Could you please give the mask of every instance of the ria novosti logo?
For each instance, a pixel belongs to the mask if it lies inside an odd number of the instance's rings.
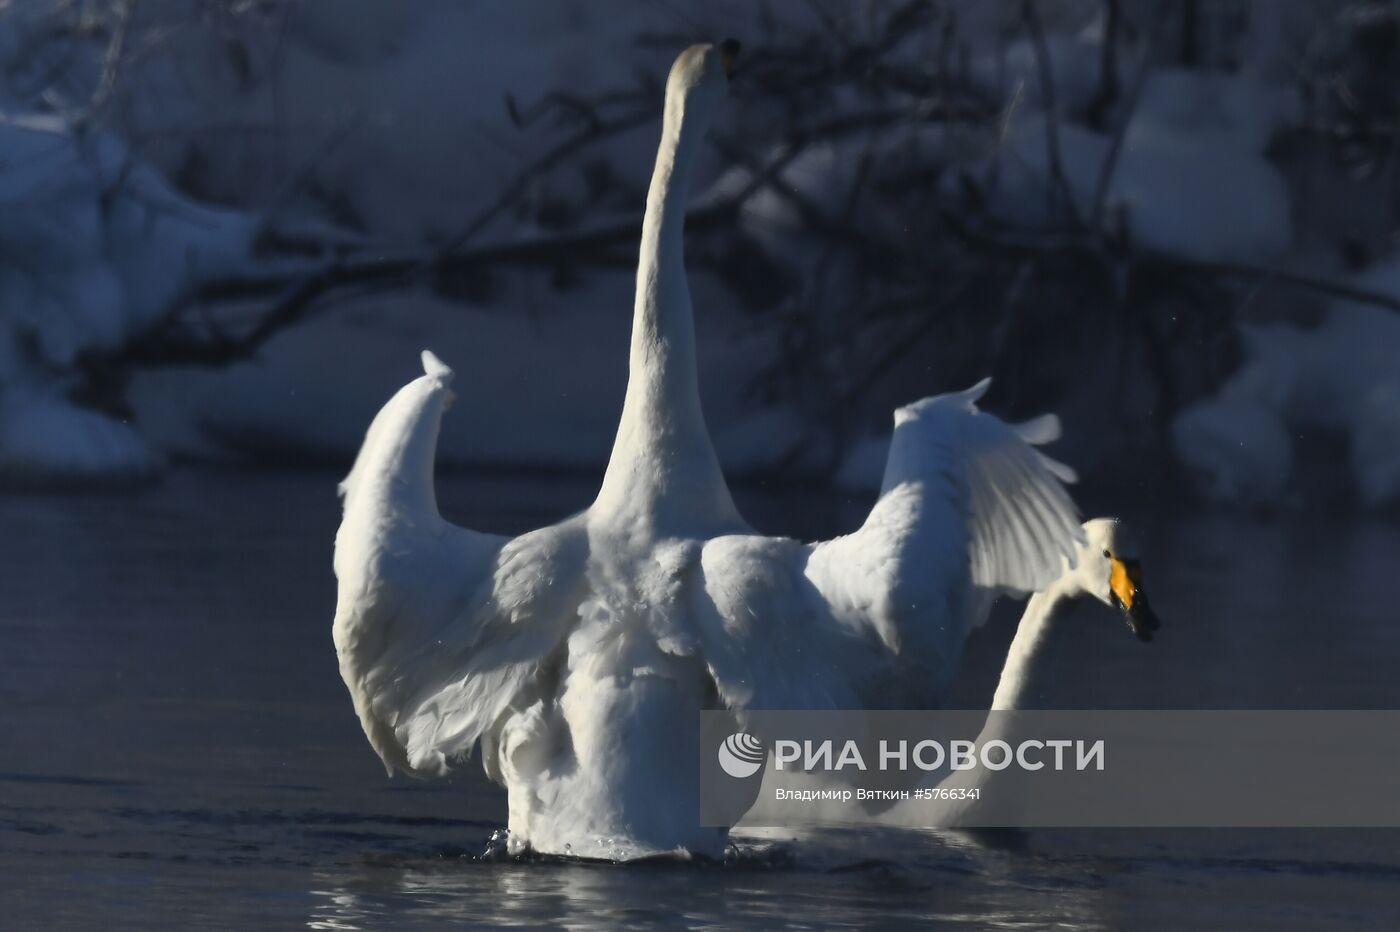
[[[730,734],[720,745],[718,751],[718,761],[725,773],[731,777],[741,779],[754,775],[765,763],[767,754],[763,744],[756,738],[744,732]]]

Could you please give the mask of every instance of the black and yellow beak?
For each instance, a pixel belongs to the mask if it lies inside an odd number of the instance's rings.
[[[1142,586],[1142,574],[1140,564],[1135,560],[1123,560],[1113,557],[1111,561],[1110,586],[1112,604],[1123,612],[1129,627],[1138,638],[1145,642],[1152,640],[1153,633],[1160,628],[1160,623],[1149,603]]]
[[[728,38],[719,43],[718,49],[721,57],[721,62],[726,76],[733,76],[737,58],[741,48],[740,42],[732,38]]]

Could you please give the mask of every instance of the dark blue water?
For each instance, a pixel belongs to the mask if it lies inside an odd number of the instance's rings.
[[[669,922],[695,927],[851,925],[922,920],[976,928],[1400,928],[1400,831],[1058,831],[1033,833],[1014,844],[988,844],[950,833],[881,831],[831,833],[788,847],[747,840],[731,864],[629,866],[483,862],[474,857],[505,817],[504,794],[472,769],[447,785],[388,780],[364,740],[338,677],[329,631],[335,596],[329,549],[338,518],[333,476],[178,471],[159,487],[120,495],[0,497],[0,928],[439,928],[466,923],[612,929]],[[1400,529],[1392,525],[1313,517],[1267,522],[1163,509],[1142,514],[1149,588],[1167,627],[1157,643],[1141,646],[1111,617],[1085,613],[1082,644],[1064,658],[1056,704],[1065,707],[1400,707],[1400,625],[1392,597],[1400,558]],[[463,477],[443,483],[443,509],[460,522],[503,532],[533,527],[587,503],[587,483],[539,478],[511,481]],[[817,536],[850,527],[862,504],[752,491],[739,497],[749,517],[765,531]],[[984,708],[1015,616],[1005,611],[971,644],[961,700]]]

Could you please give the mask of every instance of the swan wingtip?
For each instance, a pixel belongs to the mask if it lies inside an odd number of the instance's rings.
[[[989,389],[992,383],[992,379],[989,375],[982,379],[967,389],[958,394],[966,404],[975,406],[979,402],[980,402]]]
[[[438,376],[450,380],[454,374],[452,369],[448,366],[430,350],[424,349],[421,354],[421,359],[425,374],[432,376]]]

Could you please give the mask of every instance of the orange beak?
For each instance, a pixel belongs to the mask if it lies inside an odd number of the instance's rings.
[[[1111,602],[1123,612],[1130,628],[1137,637],[1144,642],[1152,640],[1153,633],[1160,628],[1160,622],[1152,609],[1142,588],[1142,573],[1140,565],[1136,560],[1127,561],[1112,557],[1110,579]]]

